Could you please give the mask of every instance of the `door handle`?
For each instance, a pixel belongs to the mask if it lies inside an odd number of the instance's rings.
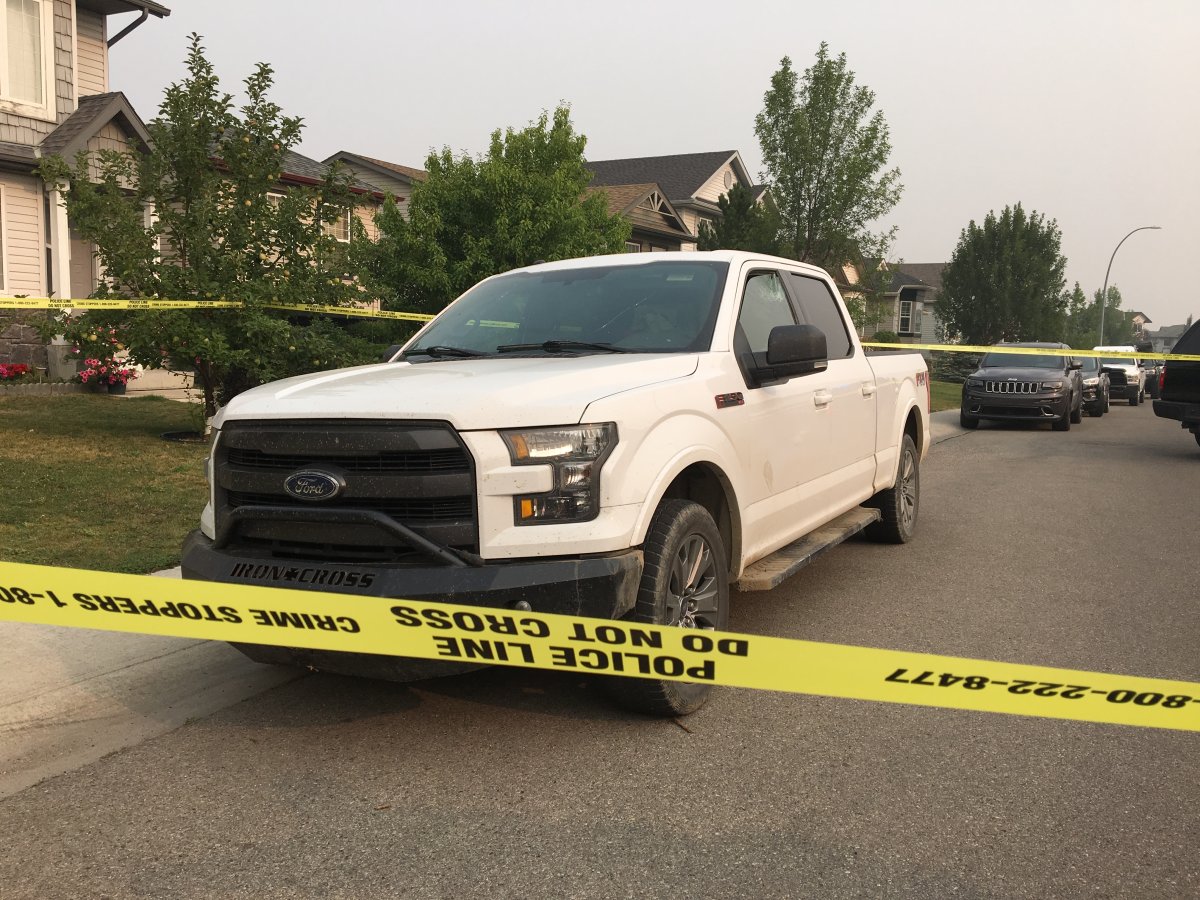
[[[870,382],[864,382],[862,385],[862,395],[868,398],[873,396],[878,390],[877,384]]]
[[[813,397],[815,406],[820,407],[826,406],[832,401],[833,397],[831,392],[824,390],[819,390],[814,393]]]

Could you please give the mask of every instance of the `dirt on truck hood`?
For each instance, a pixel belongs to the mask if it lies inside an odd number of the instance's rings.
[[[461,430],[473,430],[577,423],[590,402],[633,389],[686,376],[697,370],[696,354],[617,354],[570,357],[497,358],[386,363],[300,376],[260,386],[235,397],[224,409],[219,420],[236,419],[340,418],[442,420]]]

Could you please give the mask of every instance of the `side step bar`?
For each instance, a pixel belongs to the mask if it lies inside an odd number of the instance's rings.
[[[858,507],[829,522],[825,525],[746,568],[734,586],[739,592],[763,591],[772,589],[829,549],[839,544],[881,518],[880,511],[872,508]]]

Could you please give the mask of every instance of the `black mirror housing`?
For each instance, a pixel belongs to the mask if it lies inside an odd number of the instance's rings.
[[[769,334],[766,354],[754,353],[752,372],[757,386],[787,381],[791,378],[823,370],[827,367],[827,344],[824,332],[811,324],[775,326]]]

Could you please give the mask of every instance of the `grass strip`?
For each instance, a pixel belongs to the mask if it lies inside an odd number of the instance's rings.
[[[0,551],[0,558],[8,561],[142,574],[179,564],[181,542],[188,531],[196,527],[208,492],[201,467],[208,445],[164,441],[161,433],[194,430],[197,420],[189,404],[157,397],[131,398],[84,394],[36,397],[10,396],[0,389]]]

